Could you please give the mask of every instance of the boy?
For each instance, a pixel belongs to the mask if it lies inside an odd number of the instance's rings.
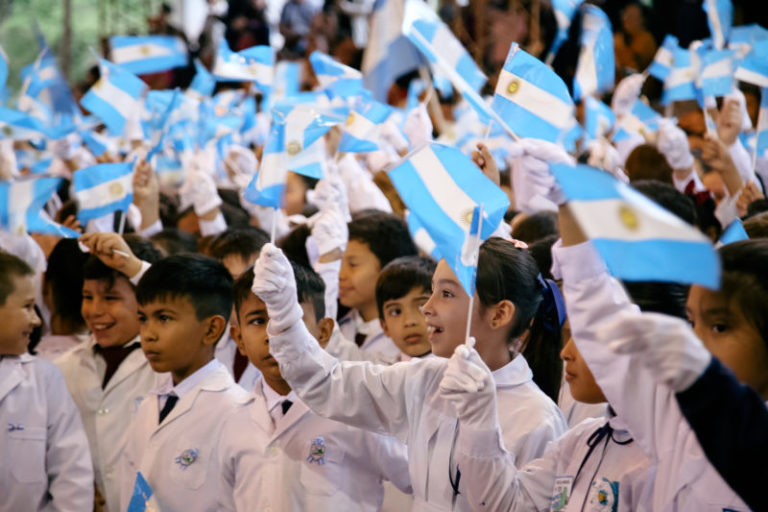
[[[431,355],[431,346],[427,332],[425,319],[420,308],[430,299],[432,276],[437,265],[432,259],[415,256],[406,256],[394,260],[385,266],[377,279],[375,292],[381,326],[385,335],[392,339],[401,352],[400,361]]]
[[[371,511],[379,510],[383,496],[382,479],[391,479],[402,490],[410,492],[405,448],[393,438],[365,432],[315,415],[296,396],[282,377],[277,362],[269,355],[269,343],[266,327],[270,320],[264,302],[250,291],[255,276],[251,268],[235,282],[235,306],[239,323],[232,331],[239,348],[261,372],[262,376],[249,396],[226,421],[220,437],[219,454],[221,467],[220,510],[328,511],[345,510]],[[324,346],[329,340],[334,324],[332,319],[324,317],[324,282],[313,270],[292,263],[294,276],[285,276],[299,301],[303,321],[310,333]]]
[[[398,357],[400,351],[390,338],[383,332],[379,319],[375,291],[376,280],[381,268],[397,257],[417,254],[417,250],[411,238],[406,224],[399,218],[394,215],[381,212],[374,212],[358,217],[349,223],[349,241],[343,255],[339,278],[339,302],[352,310],[339,323],[342,334],[349,340],[353,341],[364,351],[372,351],[381,353],[394,359]]]
[[[197,255],[175,255],[159,261],[149,268],[140,281],[136,293],[139,309],[141,348],[155,372],[168,372],[160,386],[146,395],[138,405],[128,430],[126,445],[122,459],[120,509],[125,510],[129,503],[138,471],[151,487],[160,510],[216,511],[219,467],[216,448],[223,419],[246,394],[233,380],[226,368],[214,358],[215,345],[224,333],[232,307],[232,279],[226,268],[215,260]]]
[[[60,373],[53,364],[26,353],[31,331],[42,323],[34,310],[35,291],[33,270],[21,259],[0,251],[0,423],[4,431],[0,439],[0,453],[2,457],[0,468],[0,511],[71,510],[91,510],[93,505],[93,472],[88,451],[88,443],[75,405],[67,392]]]
[[[124,446],[124,438],[136,400],[159,384],[158,376],[149,365],[139,347],[138,307],[135,294],[135,284],[124,274],[108,265],[124,264],[127,259],[113,252],[115,250],[134,255],[133,260],[142,260],[150,263],[160,259],[160,253],[149,242],[134,235],[128,235],[124,238],[114,233],[94,233],[83,236],[80,240],[92,251],[84,264],[81,313],[90,334],[87,340],[54,360],[62,373],[82,419],[90,447],[97,491],[105,503],[105,511],[117,512],[119,495],[118,460]]]

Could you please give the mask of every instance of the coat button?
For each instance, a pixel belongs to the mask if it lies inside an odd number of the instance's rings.
[[[96,412],[100,415],[105,415],[109,413],[111,411],[107,408],[101,408]]]

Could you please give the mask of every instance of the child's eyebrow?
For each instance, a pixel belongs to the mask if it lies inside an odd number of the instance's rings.
[[[245,317],[246,318],[248,318],[254,316],[260,316],[268,314],[266,308],[263,309],[259,309],[253,310],[246,312]]]
[[[169,314],[167,313],[175,314],[176,312],[175,310],[167,308],[163,308],[153,311],[152,315],[156,316],[164,314]],[[142,312],[140,311],[140,313],[144,313]]]
[[[731,316],[731,311],[727,308],[711,308],[713,309],[704,310],[701,315],[706,318],[710,318],[714,316]]]

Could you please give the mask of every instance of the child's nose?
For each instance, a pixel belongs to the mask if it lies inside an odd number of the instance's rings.
[[[32,310],[30,316],[30,323],[35,327],[39,327],[42,323],[40,316],[39,316],[35,310]]]

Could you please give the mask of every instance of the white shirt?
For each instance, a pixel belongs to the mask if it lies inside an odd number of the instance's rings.
[[[266,401],[267,410],[275,425],[276,423],[285,416],[282,411],[282,402],[289,401],[294,403],[299,399],[292,390],[288,395],[281,395],[268,385],[263,379],[259,379],[259,381],[263,395]]]
[[[93,474],[87,441],[80,418],[59,370],[52,363],[26,354],[19,356],[4,356],[0,357],[0,451],[2,462],[0,466],[0,512],[67,510],[78,511],[91,510],[93,505]]]
[[[385,367],[365,362],[340,362],[322,350],[303,325],[299,322],[285,332],[275,335],[270,332],[270,351],[280,364],[281,373],[304,402],[320,415],[374,432],[393,435],[407,444],[409,451],[409,471],[413,489],[415,511],[470,510],[461,486],[459,495],[455,496],[449,479],[450,461],[458,424],[452,405],[440,398],[437,390],[448,360],[443,358],[420,359]],[[523,356],[519,356],[494,374],[505,447],[525,462],[542,454],[546,443],[559,436],[565,429],[565,423],[555,404],[532,382],[530,370]]]
[[[410,491],[405,447],[393,438],[361,430],[315,415],[297,397],[279,395],[261,381],[226,420],[219,439],[220,477],[219,510],[224,511],[320,512],[351,511],[371,512],[378,511],[382,500],[382,479],[391,479],[401,490]],[[279,405],[286,397],[295,399],[291,407],[283,417]],[[276,421],[270,417],[270,409],[279,411],[280,416]]]
[[[620,283],[608,275],[605,265],[590,242],[570,247],[554,247],[553,260],[562,273],[564,281],[564,293],[574,341],[612,407],[626,424],[634,439],[656,466],[653,494],[648,501],[649,509],[655,511],[685,511],[724,510],[745,511],[749,509],[730,488],[707,460],[693,432],[680,411],[673,393],[670,389],[659,385],[643,365],[633,361],[631,356],[617,355],[609,348],[606,334],[621,329],[622,316],[639,314],[637,307],[631,303]]]
[[[339,327],[343,336],[348,340],[354,344],[357,333],[363,334],[367,337],[359,347],[361,351],[379,353],[379,357],[394,361],[398,356],[400,351],[392,340],[384,334],[379,318],[374,318],[366,323],[356,310],[352,310],[340,320]]]

